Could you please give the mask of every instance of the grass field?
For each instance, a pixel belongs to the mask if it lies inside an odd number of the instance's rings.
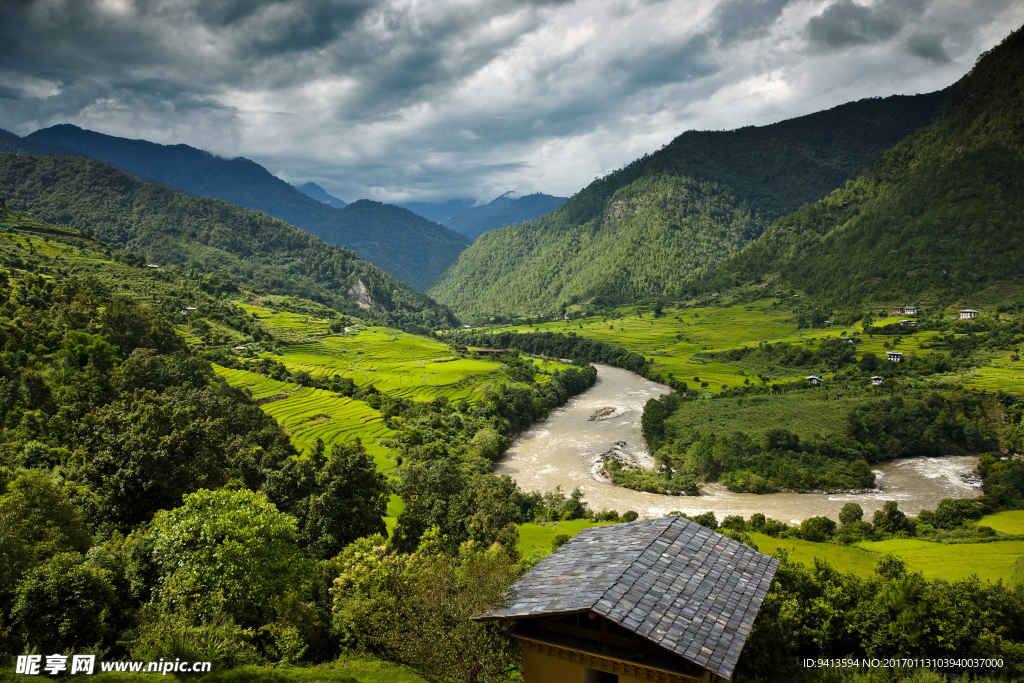
[[[860,547],[879,554],[892,553],[898,555],[905,560],[912,571],[922,571],[927,578],[941,578],[952,581],[963,579],[975,574],[983,581],[1019,582],[1022,576],[1018,571],[1024,552],[1024,541],[1008,541],[968,544],[942,544],[913,539],[895,539],[886,541],[859,543]]]
[[[866,577],[872,575],[876,564],[882,555],[892,553],[904,559],[910,570],[922,572],[927,578],[940,578],[952,581],[964,579],[976,573],[982,581],[1001,581],[1016,583],[1024,578],[1018,571],[1018,562],[1024,555],[1024,541],[1004,541],[988,543],[956,544],[944,544],[914,539],[897,539],[873,542],[862,542],[854,546],[843,546],[792,539],[777,539],[763,534],[751,533],[751,537],[763,553],[770,553],[780,547],[789,548],[791,560],[811,565],[816,557],[824,559],[839,569]],[[1016,513],[1015,524],[1024,523],[1024,513]]]
[[[1018,510],[1009,510],[1000,512],[982,517],[977,523],[980,526],[987,526],[1003,533],[1024,535],[1024,511]]]
[[[825,436],[845,432],[847,412],[861,400],[855,397],[834,399],[826,389],[817,389],[806,392],[793,392],[770,397],[724,398],[712,401],[704,400],[687,403],[684,408],[673,413],[665,422],[669,434],[685,434],[691,429],[728,434],[739,430],[755,438],[780,425],[806,439],[811,438],[815,435]]]
[[[700,307],[664,311],[663,317],[655,318],[651,312],[642,312],[636,307],[623,307],[611,316],[594,316],[566,321],[551,321],[533,325],[516,325],[500,327],[495,330],[568,332],[614,344],[654,359],[653,370],[693,385],[694,376],[709,383],[708,391],[718,392],[724,386],[731,387],[743,384],[745,380],[759,384],[753,372],[740,366],[697,357],[700,352],[719,351],[757,345],[761,342],[804,344],[811,348],[825,338],[859,334],[858,356],[869,352],[885,357],[885,342],[906,353],[928,353],[919,347],[929,345],[937,333],[909,329],[902,337],[864,335],[861,323],[815,329],[798,329],[793,313],[773,306],[779,299],[765,299],[754,304],[719,307]],[[1024,363],[1010,361],[1008,352],[995,354],[992,362],[972,373],[950,375],[947,379],[958,381],[979,389],[1024,392]],[[802,378],[813,370],[809,369],[771,376],[772,381],[789,381]],[[876,327],[899,323],[902,317],[887,316],[873,321]]]
[[[814,558],[821,558],[843,571],[849,571],[863,577],[871,576],[879,557],[861,548],[820,543],[815,543],[798,539],[780,539],[758,533],[749,533],[761,553],[769,554],[782,547],[789,551],[789,558],[793,561],[813,566]]]
[[[582,530],[590,527],[607,525],[607,522],[599,523],[582,520],[573,520],[541,525],[530,523],[519,525],[520,539],[517,548],[524,555],[530,555],[535,553],[546,554],[551,551],[551,543],[557,535],[566,534],[573,537]]]

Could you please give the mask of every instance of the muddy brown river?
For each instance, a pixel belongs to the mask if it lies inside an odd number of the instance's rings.
[[[897,500],[902,511],[915,515],[922,509],[933,509],[941,499],[981,496],[979,485],[964,480],[975,468],[977,457],[909,458],[874,465],[880,490],[862,494],[739,494],[717,487],[704,487],[704,494],[698,497],[668,496],[634,491],[597,480],[592,472],[599,455],[615,447],[643,463],[651,463],[640,429],[641,412],[647,400],[667,393],[669,389],[625,370],[599,365],[596,385],[556,411],[514,442],[496,468],[496,474],[510,474],[524,490],[552,491],[559,485],[564,493],[580,486],[591,509],[635,510],[643,517],[656,517],[675,510],[690,514],[713,510],[719,520],[730,514],[750,515],[757,512],[790,523],[821,515],[837,519],[840,508],[849,501],[860,503],[867,519],[888,500]],[[604,413],[599,419],[589,420],[598,411]]]

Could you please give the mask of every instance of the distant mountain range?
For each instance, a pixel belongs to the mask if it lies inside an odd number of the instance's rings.
[[[351,204],[337,210],[274,176],[256,162],[241,157],[228,159],[185,145],[163,145],[141,140],[131,140],[89,131],[66,123],[34,132],[26,138],[30,141],[50,145],[53,154],[61,154],[58,148],[70,150],[66,156],[87,156],[109,162],[118,167],[195,195],[215,197],[280,218],[330,243],[346,246],[395,277],[422,291],[452,263],[470,241],[457,232],[405,210],[369,201],[355,210]]]
[[[474,240],[487,231],[538,218],[564,204],[567,198],[538,193],[522,196],[510,190],[487,204],[475,206],[473,200],[463,199],[450,200],[443,203],[407,202],[399,205],[427,218],[441,223]]]
[[[476,200],[470,199],[453,199],[441,203],[419,202],[408,202],[396,204],[430,220],[452,227],[448,222],[451,218],[474,206]]]
[[[0,192],[9,207],[51,224],[85,231],[113,245],[143,255],[161,265],[173,265],[202,273],[224,273],[242,285],[273,293],[308,298],[339,310],[376,318],[399,326],[458,324],[448,310],[368,262],[360,260],[349,250],[331,245],[279,219],[217,199],[188,196],[161,185],[146,183],[101,161],[54,155],[0,154]]]
[[[313,182],[308,182],[300,186],[296,186],[298,190],[304,194],[332,207],[338,209],[342,209],[348,204],[342,200],[327,193],[323,188]]]
[[[509,191],[485,205],[470,208],[451,218],[446,225],[475,241],[484,232],[536,219],[558,208],[566,202],[567,198],[538,193],[522,196]]]
[[[587,186],[559,208],[527,224],[517,224],[484,233],[428,291],[432,296],[463,314],[483,316],[499,313],[545,314],[581,300],[613,304],[675,295],[758,238],[774,220],[824,196],[854,178],[897,142],[934,120],[949,93],[949,89],[931,94],[867,99],[773,125],[726,131],[690,131],[679,136],[668,145]]]

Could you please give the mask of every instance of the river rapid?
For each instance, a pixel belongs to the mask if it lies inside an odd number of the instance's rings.
[[[812,516],[826,516],[837,520],[839,511],[847,501],[861,504],[867,521],[888,499],[897,501],[901,510],[914,516],[922,509],[934,510],[940,499],[978,497],[981,493],[978,483],[965,482],[964,477],[974,471],[978,458],[966,456],[904,458],[874,465],[879,491],[859,494],[739,494],[714,485],[704,488],[701,497],[669,496],[634,491],[597,480],[592,472],[599,455],[615,448],[641,463],[652,464],[641,434],[640,423],[644,403],[671,390],[628,371],[599,364],[597,384],[518,437],[497,465],[496,473],[511,475],[524,491],[552,491],[558,486],[567,493],[580,486],[592,510],[613,509],[622,513],[633,509],[643,517],[657,517],[676,510],[689,514],[714,511],[719,520],[732,513],[748,517],[757,512],[791,524]],[[590,420],[598,411],[610,408],[600,419]]]

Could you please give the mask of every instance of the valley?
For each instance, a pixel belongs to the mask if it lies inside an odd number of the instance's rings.
[[[686,133],[566,198],[506,193],[486,205],[467,199],[407,204],[447,223],[366,198],[346,203],[311,181],[295,188],[248,159],[215,157],[199,149],[103,135],[62,123],[23,138],[0,131],[0,647],[13,652],[105,651],[123,659],[213,661],[230,680],[395,680],[398,664],[430,681],[512,680],[529,664],[502,629],[473,616],[508,608],[513,581],[570,557],[580,562],[542,580],[545,598],[559,599],[563,578],[618,565],[626,546],[651,559],[622,593],[642,595],[630,609],[663,611],[643,577],[687,544],[728,554],[728,572],[773,572],[755,592],[762,611],[750,614],[735,681],[932,682],[933,676],[1024,676],[1024,280],[1021,275],[1023,28],[988,53],[954,86],[931,94],[868,99],[766,126]],[[1001,664],[846,676],[802,669],[806,659],[957,655]],[[572,608],[557,634],[580,635],[586,609]],[[687,534],[646,538],[638,531],[656,523]],[[617,547],[590,546],[594,527],[637,523],[601,530]]]

